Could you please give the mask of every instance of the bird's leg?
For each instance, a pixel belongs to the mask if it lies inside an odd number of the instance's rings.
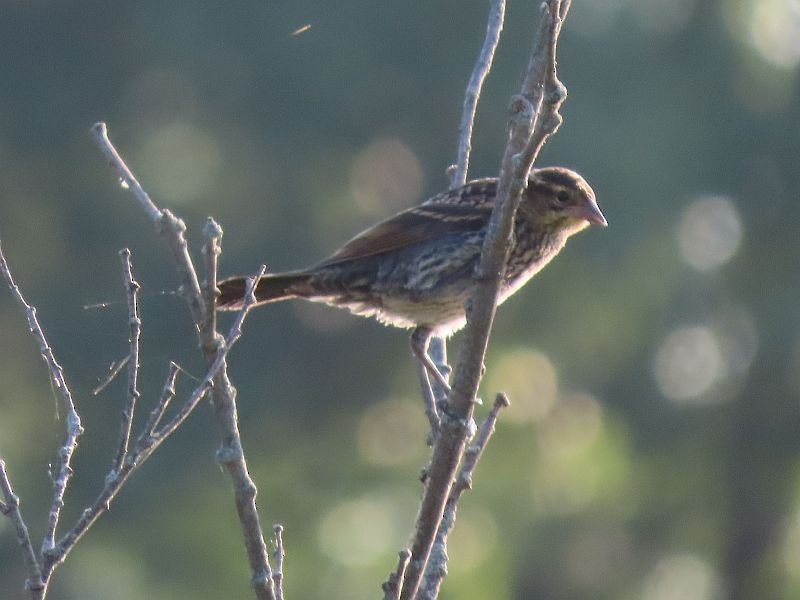
[[[427,371],[445,390],[449,394],[451,390],[449,383],[443,374],[440,372],[428,353],[428,348],[432,335],[432,331],[426,327],[418,327],[412,332],[411,339],[411,348],[413,353],[423,365]]]
[[[438,435],[440,427],[440,419],[436,399],[431,382],[430,375],[436,376],[436,382],[446,387],[449,393],[449,386],[446,381],[433,362],[427,352],[432,333],[430,329],[418,326],[411,335],[411,351],[417,359],[417,372],[426,413],[431,427],[431,434],[428,441],[431,445]]]
[[[426,353],[431,359],[436,367],[437,371],[449,382],[449,377],[451,373],[451,368],[447,363],[447,357],[446,342],[444,338],[432,336]],[[449,392],[449,387],[443,387],[437,379],[433,384],[433,390],[437,401],[437,405],[441,407],[446,403]]]

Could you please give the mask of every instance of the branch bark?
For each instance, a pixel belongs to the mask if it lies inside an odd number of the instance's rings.
[[[126,248],[119,252],[123,267],[123,277],[128,303],[128,316],[130,331],[129,341],[130,349],[127,362],[128,368],[128,392],[127,401],[122,412],[120,441],[115,463],[115,469],[119,470],[122,466],[128,453],[132,422],[139,393],[137,385],[139,365],[139,342],[141,331],[141,323],[138,305],[138,295],[140,287],[133,277],[130,250]]]
[[[249,474],[241,443],[235,399],[236,392],[227,375],[227,366],[224,359],[228,344],[215,330],[216,266],[223,230],[210,218],[203,231],[207,239],[204,249],[207,279],[202,290],[185,238],[186,224],[166,209],[159,209],[136,179],[109,139],[106,124],[97,122],[92,128],[96,143],[118,174],[123,187],[131,191],[171,250],[181,284],[179,288],[186,299],[197,330],[200,347],[207,361],[213,365],[223,358],[214,374],[211,398],[221,437],[221,444],[216,456],[219,463],[224,466],[232,481],[236,506],[251,572],[251,583],[259,600],[274,600],[275,593],[267,549],[255,501],[257,489]]]
[[[510,404],[506,395],[498,392],[491,410],[479,428],[474,438],[465,450],[458,475],[452,485],[446,503],[442,519],[438,528],[430,556],[418,594],[418,600],[435,600],[438,596],[441,584],[447,573],[447,542],[449,534],[455,524],[457,507],[460,497],[463,492],[472,488],[472,477],[477,464],[494,432],[496,423],[500,410]]]
[[[0,512],[9,517],[14,525],[18,543],[22,551],[28,575],[25,587],[34,597],[40,595],[45,590],[40,565],[35,552],[28,529],[19,507],[19,498],[14,494],[11,482],[6,471],[5,461],[0,460],[0,490],[3,500],[0,504]]]
[[[244,320],[250,308],[255,302],[255,297],[246,301],[236,318],[225,341],[224,346],[202,380],[174,417],[160,429],[152,431],[160,417],[154,418],[153,413],[137,439],[134,449],[127,454],[120,468],[112,468],[105,478],[105,485],[93,504],[83,512],[73,527],[62,537],[54,548],[46,557],[43,572],[45,583],[56,567],[62,564],[74,546],[98,518],[109,509],[111,503],[127,480],[152,454],[188,417],[213,385],[214,379],[224,363],[228,352],[240,337]],[[174,383],[177,369],[171,364],[163,396],[154,410],[156,415],[162,415],[169,398],[174,394]],[[256,283],[265,269],[263,266],[258,276],[252,280],[250,285],[253,289]]]
[[[566,90],[556,76],[556,47],[562,20],[566,15],[570,3],[562,4],[561,0],[548,0],[542,4],[542,15],[522,89],[512,100],[509,139],[501,164],[497,199],[483,248],[475,290],[467,306],[467,323],[464,335],[464,344],[455,371],[451,393],[442,416],[441,433],[435,445],[412,545],[412,558],[407,570],[401,600],[413,600],[417,593],[445,507],[450,488],[467,439],[488,340],[496,310],[497,300],[509,249],[514,216],[524,187],[536,156],[547,138],[556,131],[561,121],[558,110],[566,95]]]
[[[77,439],[83,432],[81,421],[74,404],[71,392],[66,382],[62,368],[56,360],[52,350],[38,321],[35,308],[28,304],[14,280],[0,246],[0,269],[13,295],[26,313],[29,329],[39,345],[39,351],[48,369],[52,385],[60,394],[66,410],[66,438],[58,453],[55,472],[53,498],[41,547],[41,553],[45,558],[55,547],[55,537],[62,508],[64,504],[64,496],[73,472],[71,465],[72,456],[77,445]]]

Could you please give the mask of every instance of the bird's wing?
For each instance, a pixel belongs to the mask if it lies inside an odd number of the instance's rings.
[[[352,239],[318,266],[324,266],[389,252],[455,233],[479,230],[488,223],[493,205],[490,201],[470,205],[456,204],[445,202],[434,202],[438,196],[430,201],[402,212],[364,231]]]

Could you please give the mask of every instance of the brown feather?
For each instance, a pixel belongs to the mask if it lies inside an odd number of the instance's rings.
[[[257,305],[278,301],[304,295],[307,291],[307,283],[309,275],[303,272],[293,272],[280,274],[268,274],[261,278],[255,291]],[[244,277],[231,277],[217,283],[220,294],[217,300],[217,310],[238,310],[242,307],[248,279]]]
[[[406,210],[362,232],[352,239],[317,266],[325,266],[385,253],[421,243],[453,233],[478,230],[485,226],[491,216],[492,204],[488,202],[472,205],[454,204],[447,202],[445,197],[441,203],[430,202]]]

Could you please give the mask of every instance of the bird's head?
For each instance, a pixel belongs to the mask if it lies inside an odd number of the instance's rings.
[[[560,167],[547,167],[531,171],[519,210],[524,217],[545,227],[557,229],[569,235],[576,233],[592,224],[607,226],[607,221],[598,206],[592,189],[582,176],[571,170]]]

